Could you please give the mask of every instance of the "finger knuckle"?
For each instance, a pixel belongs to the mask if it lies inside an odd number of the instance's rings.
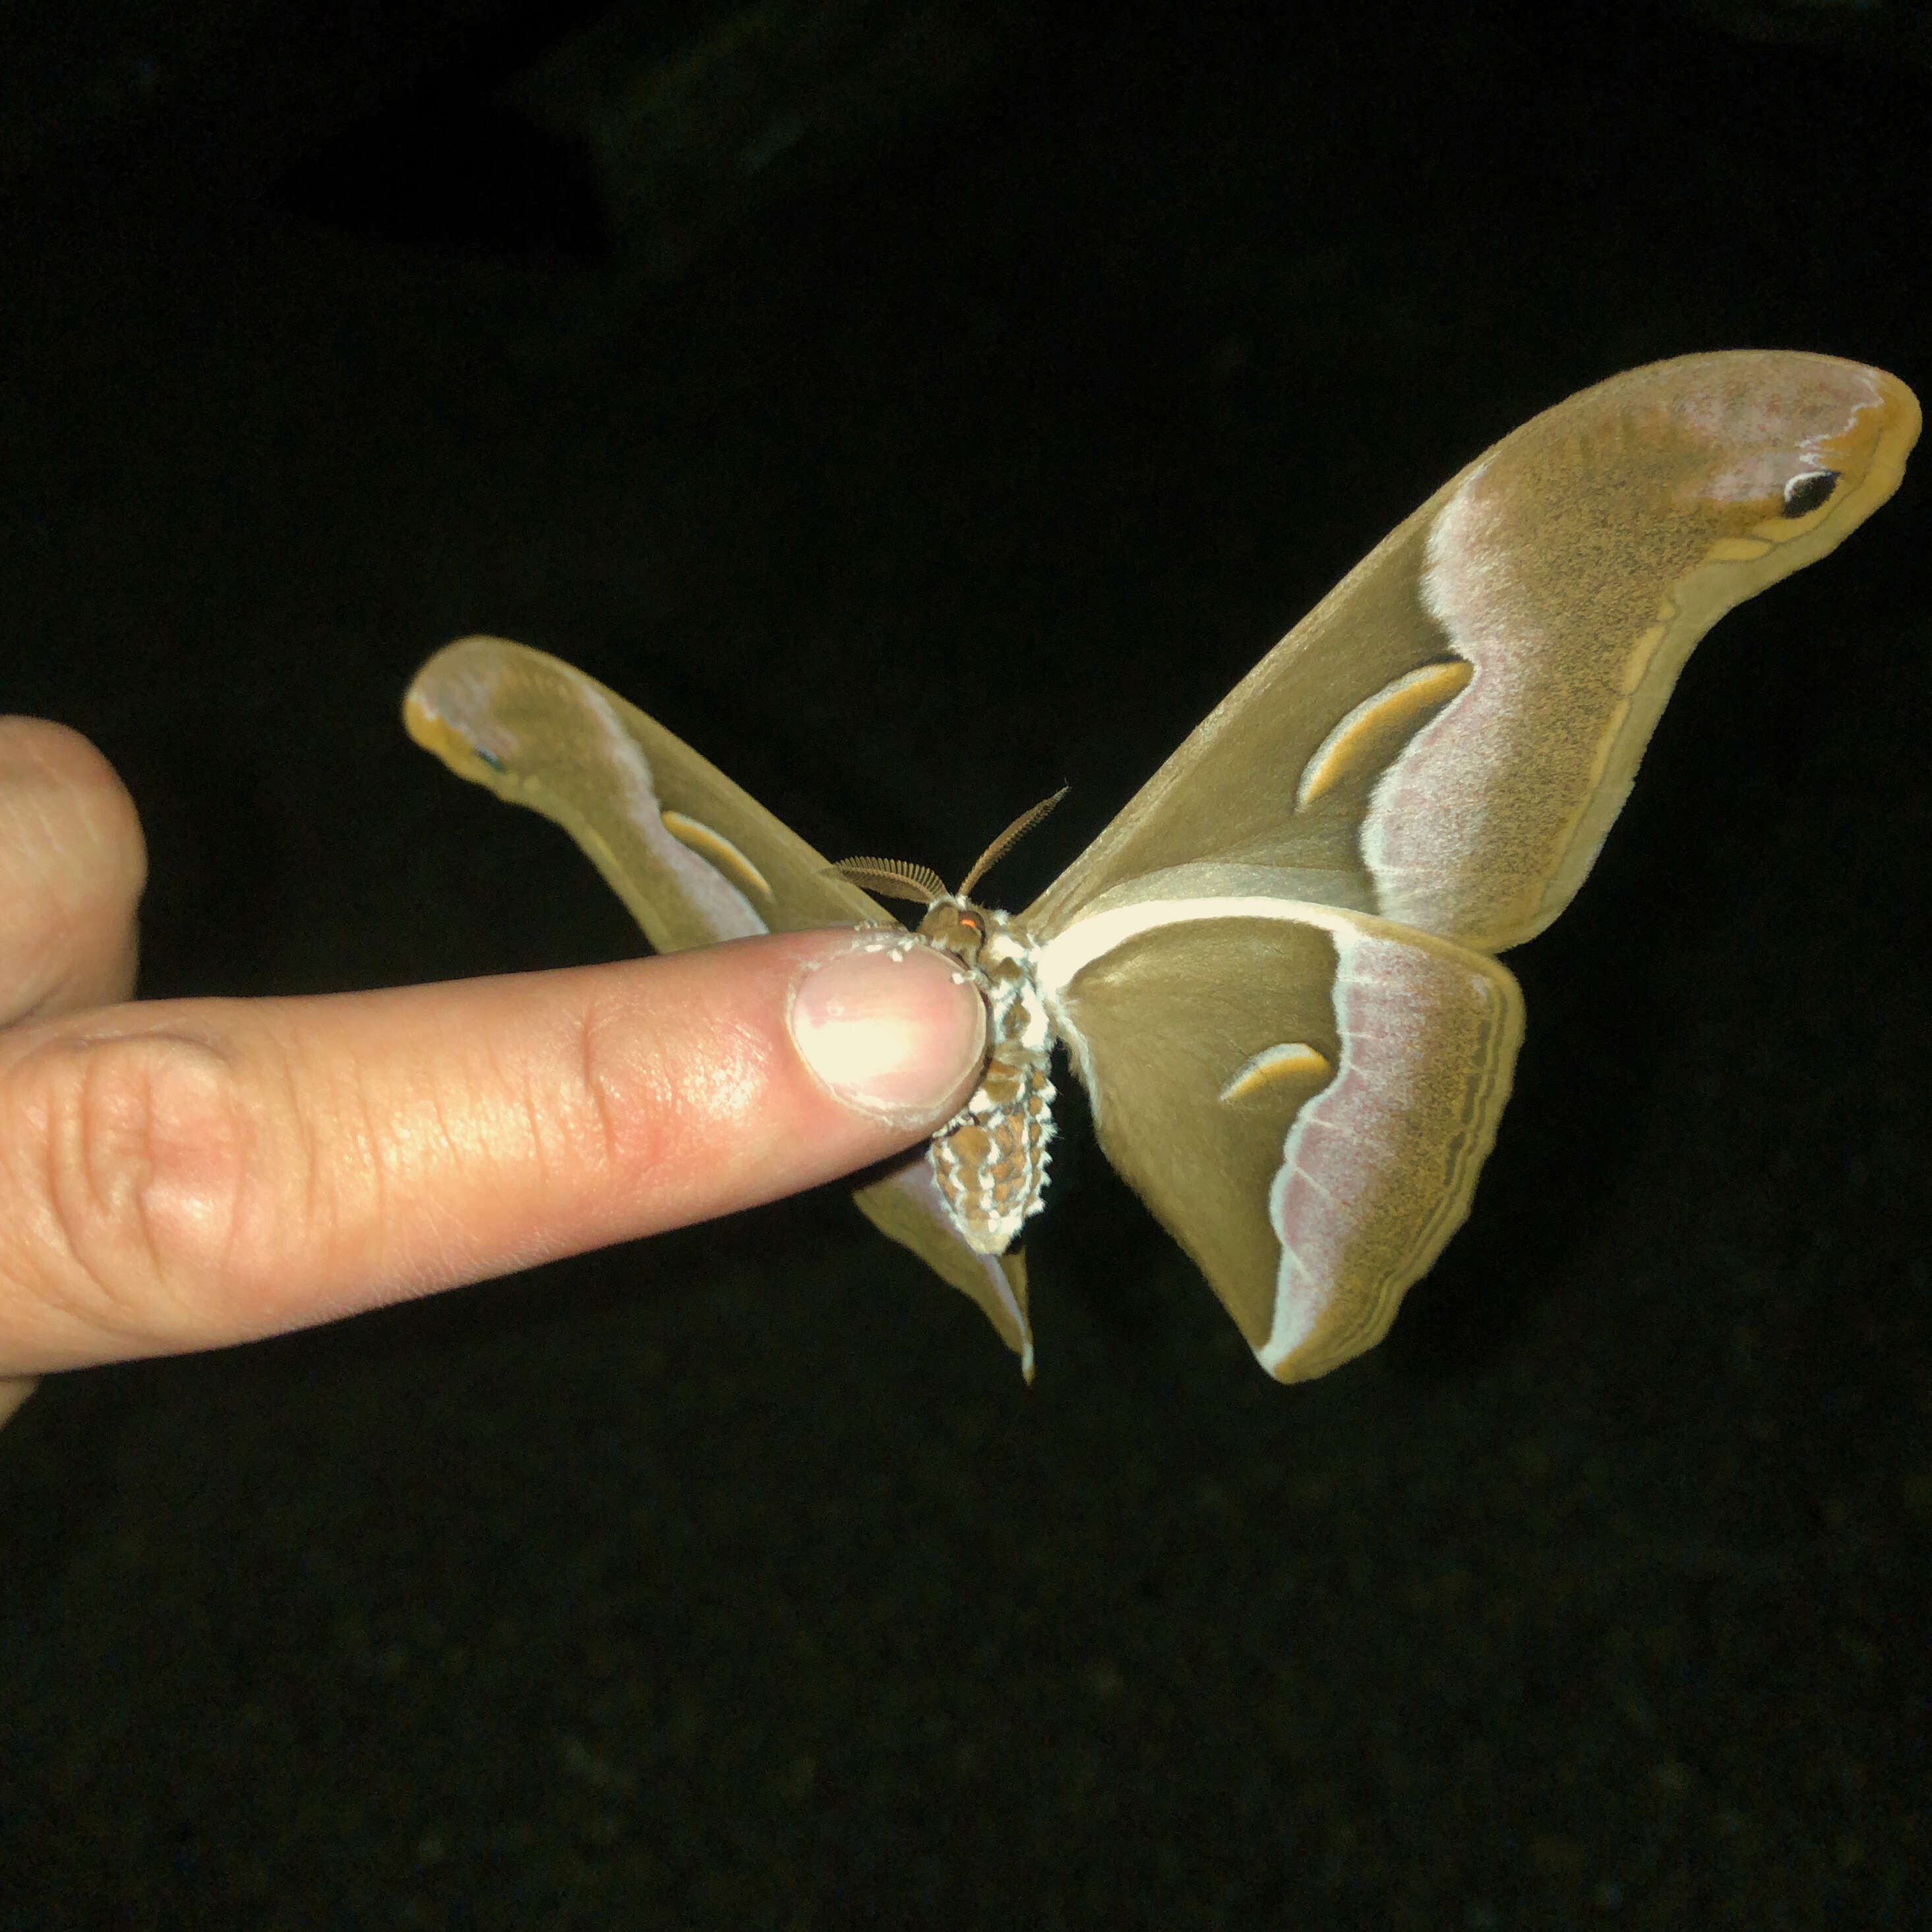
[[[662,1042],[642,1035],[627,1014],[593,1004],[581,1017],[578,1037],[573,1151],[579,1161],[599,1170],[610,1184],[625,1187],[653,1185],[688,1154],[704,1122],[689,1088],[670,1077]]]
[[[172,1314],[192,1330],[206,1285],[220,1278],[243,1217],[251,1135],[250,1110],[233,1069],[218,1048],[188,1036],[150,1034],[52,1043],[15,1069],[16,1102],[29,1115],[10,1144],[40,1150],[39,1172],[16,1177],[16,1188],[27,1196],[33,1258],[42,1294],[74,1321],[110,1332],[149,1331]]]

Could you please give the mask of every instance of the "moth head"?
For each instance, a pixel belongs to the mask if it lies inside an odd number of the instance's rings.
[[[976,967],[987,934],[987,915],[962,896],[944,895],[933,900],[917,930],[921,937],[959,958],[970,968]]]

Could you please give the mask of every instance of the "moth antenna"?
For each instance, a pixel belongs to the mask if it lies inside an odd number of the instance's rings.
[[[860,856],[844,859],[826,868],[862,888],[887,897],[913,900],[926,904],[946,896],[944,881],[934,869],[873,856]]]
[[[1056,793],[1034,806],[1015,820],[985,850],[958,888],[958,896],[966,897],[982,876],[1024,836],[1045,819],[1065,796],[1070,787],[1064,784]]]

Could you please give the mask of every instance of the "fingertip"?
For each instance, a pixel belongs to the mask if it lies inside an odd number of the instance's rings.
[[[988,1022],[985,1000],[950,956],[898,932],[888,936],[860,932],[848,947],[806,965],[794,985],[788,1017],[794,1044],[817,1080],[844,1105],[866,1116],[908,1130],[943,1122],[962,1103],[985,1062]]]

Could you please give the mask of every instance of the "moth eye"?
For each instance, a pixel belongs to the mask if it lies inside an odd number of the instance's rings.
[[[985,932],[983,922],[976,914],[962,914],[960,923],[976,937],[983,938]]]
[[[1820,470],[1794,476],[1786,484],[1784,492],[1784,515],[1791,518],[1799,518],[1822,506],[1831,499],[1840,478],[1837,472]]]

